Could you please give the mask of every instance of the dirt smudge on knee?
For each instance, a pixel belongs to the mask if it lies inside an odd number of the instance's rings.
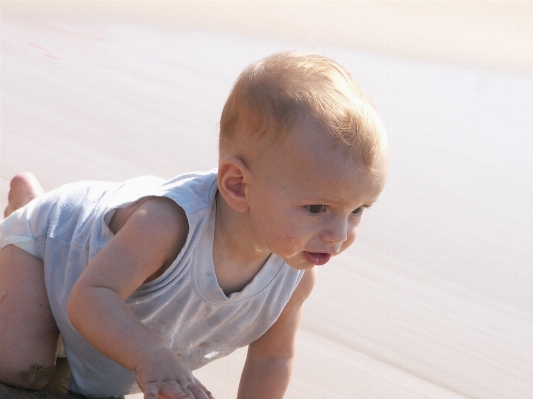
[[[29,389],[42,389],[51,379],[55,371],[55,367],[45,367],[41,365],[34,364],[27,370],[20,373],[20,375],[24,382],[28,384]]]

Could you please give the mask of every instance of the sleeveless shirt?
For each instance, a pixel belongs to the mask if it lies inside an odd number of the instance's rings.
[[[175,201],[186,213],[189,229],[185,245],[170,267],[158,278],[142,285],[126,300],[127,305],[140,321],[163,337],[178,356],[193,370],[251,343],[263,335],[278,318],[304,273],[290,267],[279,257],[272,254],[254,278],[242,291],[226,296],[218,285],[213,264],[213,244],[215,221],[216,170],[210,172],[185,174],[168,181],[153,177],[134,178],[123,183],[83,182],[67,185],[38,198],[17,213],[19,221],[9,223],[23,225],[30,229],[34,247],[32,253],[42,259],[45,265],[45,283],[52,311],[62,335],[71,371],[69,390],[88,396],[122,395],[139,392],[134,374],[97,351],[70,323],[66,309],[67,299],[74,284],[89,262],[114,235],[109,228],[109,223],[116,209],[150,196],[165,196]]]

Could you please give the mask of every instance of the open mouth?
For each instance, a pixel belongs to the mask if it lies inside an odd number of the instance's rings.
[[[323,265],[329,261],[331,257],[331,253],[311,252],[303,251],[304,256],[308,262],[317,265]]]

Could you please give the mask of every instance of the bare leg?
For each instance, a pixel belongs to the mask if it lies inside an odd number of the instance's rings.
[[[56,360],[56,351],[59,333],[48,302],[44,282],[44,268],[41,260],[13,245],[7,245],[0,252],[0,381],[10,385],[31,389],[41,389],[49,382],[54,373]],[[22,173],[12,178],[6,213],[7,215],[44,192],[35,177],[28,173]]]

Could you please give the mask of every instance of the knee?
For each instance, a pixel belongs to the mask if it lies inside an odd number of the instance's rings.
[[[39,390],[45,387],[51,380],[54,374],[55,370],[55,366],[49,367],[41,366],[43,365],[34,364],[28,369],[20,373],[21,380],[26,384],[26,389]]]
[[[8,373],[4,372],[0,379],[3,383],[20,388],[31,390],[38,390],[42,389],[51,381],[55,371],[55,366],[48,367],[37,364],[34,364],[25,370],[19,372],[12,370]]]

